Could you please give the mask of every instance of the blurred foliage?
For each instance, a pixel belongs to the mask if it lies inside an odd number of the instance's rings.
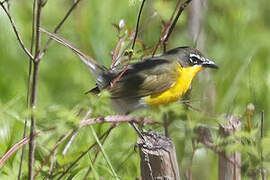
[[[189,166],[192,151],[196,149],[192,167],[193,179],[218,179],[218,158],[217,154],[201,145],[192,146],[193,129],[200,124],[208,125],[214,133],[213,137],[216,145],[223,143],[230,143],[225,148],[228,153],[238,151],[243,152],[243,179],[249,179],[250,173],[257,172],[260,167],[260,153],[262,149],[265,158],[264,165],[266,169],[270,169],[270,121],[268,121],[270,96],[268,95],[270,84],[270,22],[270,5],[268,0],[254,1],[239,1],[209,0],[203,8],[203,32],[205,37],[204,54],[213,59],[221,68],[217,71],[201,72],[194,82],[190,96],[192,106],[200,108],[202,112],[186,109],[182,103],[175,103],[161,108],[161,112],[146,110],[133,113],[134,116],[149,116],[161,122],[165,115],[172,122],[169,128],[169,133],[176,146],[182,176]],[[59,138],[71,129],[76,129],[79,125],[83,115],[75,116],[81,108],[92,110],[92,117],[104,116],[115,114],[110,108],[108,95],[104,93],[99,96],[87,95],[83,93],[96,86],[87,69],[70,50],[58,44],[53,42],[41,63],[38,88],[37,129],[41,131],[41,135],[37,137],[36,168],[37,170]],[[62,27],[60,34],[75,46],[98,61],[108,66],[111,62],[111,53],[114,49],[118,40],[118,33],[112,24],[118,24],[122,18],[131,30],[135,28],[137,16],[141,1],[111,0],[101,1],[97,0],[85,1],[80,2],[78,6]],[[0,55],[0,157],[11,147],[22,138],[25,116],[28,67],[28,58],[20,48],[6,15],[1,8],[0,13]],[[102,147],[108,156],[109,160],[120,179],[133,179],[140,176],[139,155],[132,149],[136,142],[137,136],[131,127],[124,123],[113,130]],[[161,19],[167,21],[175,6],[176,1],[168,0],[147,1],[142,18],[142,31],[139,35],[140,40],[147,47],[152,47],[157,43],[162,29]],[[53,158],[57,161],[54,172],[55,177],[59,174],[96,140],[93,136],[89,127],[82,127],[66,155],[61,154],[68,140],[61,144]],[[92,150],[85,156],[66,174],[65,179],[82,179],[91,165],[92,170],[88,177],[94,179],[101,177],[112,179],[111,171],[101,153],[95,163],[91,164],[96,151]],[[222,139],[217,135],[219,123],[223,121],[219,116],[223,114],[233,114],[240,117],[244,128],[248,120],[243,115],[249,102],[255,104],[255,111],[251,118],[251,132],[242,131],[226,140]],[[31,1],[10,1],[10,11],[26,46],[30,47],[31,31]],[[47,2],[43,9],[42,18],[42,28],[52,31],[72,4],[73,0],[67,1],[60,0]],[[186,10],[179,20],[169,42],[169,48],[194,44],[190,39],[188,24],[188,15]],[[20,160],[21,151],[17,151],[0,170],[0,179],[16,179]],[[261,111],[265,112],[264,137],[260,146],[260,129]],[[93,126],[97,134],[101,135],[109,128],[109,124],[98,124]],[[164,133],[164,129],[159,125],[149,126],[143,128]],[[46,177],[50,166],[49,162],[38,177]],[[27,177],[27,163],[26,159],[23,164],[23,178]],[[42,33],[42,47],[48,37]],[[142,51],[142,46],[138,42],[135,51]],[[231,143],[240,140],[244,143]],[[207,115],[215,113],[214,117]],[[137,53],[138,57],[143,54]]]

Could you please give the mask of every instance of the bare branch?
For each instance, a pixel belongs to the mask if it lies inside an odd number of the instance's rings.
[[[173,18],[175,15],[176,11],[181,4],[181,1],[183,0],[178,0],[178,1],[174,10],[168,22],[162,30],[161,36],[153,51],[152,56],[154,56],[162,40],[163,42],[165,38],[167,33],[168,33],[168,30],[171,25]]]
[[[5,2],[0,2],[0,5],[5,12],[8,17],[9,20],[11,24],[17,39],[18,40],[21,47],[24,51],[30,58],[32,61],[34,58],[33,56],[25,46],[19,34],[15,25],[15,23],[10,14],[3,4]]]
[[[35,138],[31,135],[34,134],[35,128],[35,124],[36,118],[34,112],[36,107],[37,101],[37,90],[38,80],[39,64],[40,60],[39,57],[40,49],[40,45],[41,35],[39,29],[41,25],[41,18],[42,4],[42,0],[38,0],[37,3],[36,23],[35,31],[36,35],[35,48],[35,53],[33,71],[32,89],[31,96],[31,115],[30,134],[29,148],[28,173],[28,178],[29,180],[33,180],[34,178],[34,174],[35,154]]]
[[[115,123],[132,122],[140,123],[157,124],[161,124],[157,122],[156,122],[149,118],[132,117],[128,116],[118,115],[116,115],[114,116],[101,117],[95,118],[91,118],[81,122],[81,126],[91,125],[97,123]]]
[[[0,167],[2,167],[7,160],[18,150],[23,146],[29,142],[30,137],[26,137],[28,138],[24,138],[20,141],[11,147],[8,151],[0,160]],[[32,135],[35,136],[36,136],[40,134],[40,132],[37,132]]]
[[[58,31],[62,26],[73,10],[74,10],[77,5],[81,0],[78,0],[74,1],[74,3],[68,11],[64,17],[60,22],[55,28],[53,32],[55,33],[59,32]],[[41,59],[43,57],[47,50],[51,42],[52,38],[53,37],[50,37],[47,42],[45,46],[45,47],[40,55],[39,59]]]
[[[169,29],[167,35],[166,33],[165,40],[163,42],[164,52],[166,52],[166,48],[168,40],[171,34],[172,33],[175,26],[179,18],[183,11],[188,5],[192,0],[186,0],[180,7],[178,12],[177,13],[177,14],[172,24]]]

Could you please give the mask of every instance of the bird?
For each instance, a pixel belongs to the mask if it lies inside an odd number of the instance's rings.
[[[88,68],[96,82],[96,87],[87,92],[97,94],[105,89],[109,92],[111,101],[112,107],[117,113],[124,115],[130,114],[132,112],[142,108],[156,108],[179,100],[187,91],[191,85],[192,81],[200,71],[206,68],[211,68],[218,69],[218,67],[214,61],[207,58],[196,48],[187,46],[179,47],[169,50],[163,54],[152,57],[145,58],[144,60],[137,62],[128,64],[127,66],[112,68],[114,69],[107,68],[91,58],[85,55],[77,49],[72,46],[67,42],[54,33],[41,29],[41,31],[47,33],[56,41],[69,48],[78,55],[81,60]],[[117,79],[117,82],[113,82]]]
[[[207,58],[198,50],[192,47],[179,47],[172,49],[161,55],[144,59],[143,61],[129,64],[122,76],[123,68],[109,69],[87,60],[82,57],[81,58],[87,66],[94,77],[96,77],[96,81],[97,87],[88,92],[98,93],[105,89],[109,92],[113,109],[120,114],[128,114],[142,108],[158,108],[159,106],[168,104],[179,100],[187,91],[198,72],[205,68],[213,68],[217,69],[218,67],[215,62]],[[112,82],[118,77],[120,77],[116,83],[111,86]]]

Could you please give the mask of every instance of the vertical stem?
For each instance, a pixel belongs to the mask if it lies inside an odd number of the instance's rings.
[[[261,122],[260,135],[261,150],[260,154],[261,152],[261,178],[262,180],[266,180],[266,171],[263,166],[264,159],[263,155],[262,140],[264,136],[264,111],[262,111],[261,114]]]
[[[37,94],[38,76],[39,66],[40,58],[39,60],[40,44],[40,39],[41,37],[39,29],[41,25],[41,16],[42,4],[42,0],[38,0],[38,3],[36,17],[36,30],[35,28],[36,33],[35,50],[35,54],[33,70],[33,79],[31,97],[31,119],[30,132],[29,151],[28,171],[28,178],[29,180],[33,180],[34,178],[34,174],[35,154],[35,139],[33,135],[35,130],[35,123],[36,119],[34,111],[35,111],[36,107],[37,98]]]
[[[31,93],[30,95],[32,82],[31,80],[32,76],[32,67],[33,65],[31,57],[29,60],[29,64],[27,86],[27,111],[28,111],[27,115],[25,119],[24,126],[23,138],[25,138],[27,133],[27,123],[29,120],[29,114],[31,106]],[[36,4],[36,0],[33,1],[33,6],[32,10],[33,14],[32,17],[32,28],[31,43],[30,52],[32,55],[33,51],[35,35],[35,14]],[[22,152],[20,162],[18,175],[17,179],[20,180],[22,167],[25,151],[25,146],[22,147]]]
[[[34,63],[33,76],[32,92],[31,97],[31,116],[30,133],[29,150],[29,162],[28,160],[29,175],[28,179],[31,180],[33,179],[34,172],[35,154],[35,139],[33,135],[35,130],[35,113],[34,113],[36,106],[37,88],[38,76],[38,72],[39,62],[36,62]]]
[[[143,0],[140,8],[137,20],[136,28],[134,37],[132,45],[132,49],[134,49],[135,44],[138,33],[139,27],[140,18],[142,13],[143,8],[145,1],[146,0]]]

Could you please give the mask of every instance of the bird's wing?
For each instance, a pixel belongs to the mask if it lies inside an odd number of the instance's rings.
[[[168,61],[165,59],[158,59],[153,60],[149,59],[139,63],[132,64],[129,68],[120,79],[114,86],[109,88],[109,91],[111,95],[111,98],[140,98],[166,90],[174,84],[179,76],[179,74],[177,70],[176,61]]]

